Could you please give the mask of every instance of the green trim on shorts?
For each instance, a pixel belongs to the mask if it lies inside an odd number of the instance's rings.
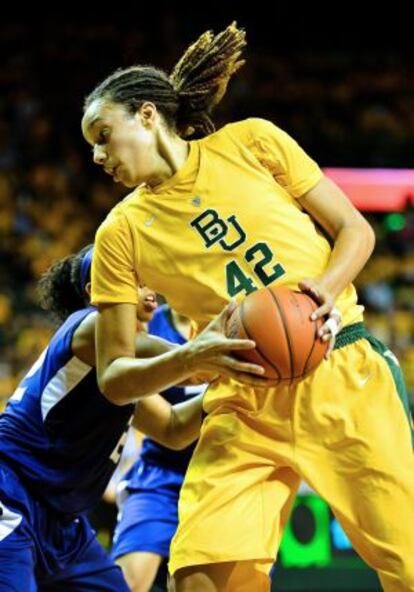
[[[364,338],[369,342],[373,350],[380,355],[385,361],[390,369],[397,392],[408,420],[412,437],[413,446],[414,448],[414,432],[408,395],[403,374],[397,359],[395,355],[379,340],[369,333],[363,323],[359,322],[348,326],[342,329],[337,335],[334,349],[338,349]]]
[[[368,332],[366,338],[368,340],[373,350],[380,355],[386,362],[391,372],[398,395],[402,404],[409,423],[412,439],[413,447],[414,449],[414,432],[410,407],[408,395],[403,374],[397,358],[389,348],[385,346],[382,342],[370,334]]]
[[[345,327],[338,333],[336,337],[334,349],[339,349],[347,345],[351,344],[360,339],[365,338],[369,335],[368,331],[367,331],[363,322],[358,322]]]

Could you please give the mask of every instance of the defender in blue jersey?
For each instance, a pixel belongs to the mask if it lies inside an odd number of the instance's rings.
[[[165,587],[166,571],[165,567],[169,552],[170,543],[178,524],[178,500],[185,473],[193,452],[195,443],[180,451],[170,450],[147,436],[143,441],[139,459],[127,472],[118,487],[118,496],[120,500],[120,511],[114,536],[112,555],[123,571],[130,588],[135,592],[148,592],[155,580]],[[165,303],[156,310],[152,319],[148,324],[148,333],[181,345],[187,341],[190,331],[190,322],[173,311]],[[180,403],[202,393],[205,387],[201,386],[175,386],[164,391],[160,394],[171,404]]]
[[[41,281],[44,306],[66,319],[55,334],[46,349],[19,385],[0,418],[0,592],[92,591],[119,592],[129,590],[120,570],[107,556],[97,541],[85,514],[99,499],[118,462],[128,426],[135,421],[139,428],[164,444],[179,448],[185,446],[197,437],[201,421],[201,398],[172,407],[157,394],[142,400],[136,413],[134,404],[116,405],[108,401],[99,390],[95,367],[95,324],[96,310],[88,305],[87,289],[89,284],[92,249],[88,248],[57,263]],[[230,311],[225,310],[208,329],[190,344],[178,347],[138,331],[137,335],[137,351],[142,369],[138,399],[193,376],[196,369],[217,372],[241,373],[249,368],[226,354],[232,349],[252,346],[252,342],[226,340],[223,328]],[[143,312],[150,316],[155,305],[155,300],[148,297],[141,302]]]

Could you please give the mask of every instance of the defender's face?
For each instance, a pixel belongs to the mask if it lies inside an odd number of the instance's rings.
[[[120,182],[128,188],[133,188],[150,179],[154,173],[158,155],[156,145],[155,133],[153,127],[146,125],[143,117],[139,111],[132,116],[123,105],[102,99],[96,99],[87,108],[82,119],[82,132],[85,139],[93,148],[93,159],[95,163],[102,166],[107,174],[111,175],[115,182]]]

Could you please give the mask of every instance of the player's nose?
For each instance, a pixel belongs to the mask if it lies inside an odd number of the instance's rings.
[[[107,156],[106,152],[103,146],[95,145],[93,151],[93,161],[97,164],[102,164],[106,161]]]

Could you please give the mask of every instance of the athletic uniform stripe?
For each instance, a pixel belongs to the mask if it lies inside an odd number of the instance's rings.
[[[72,357],[67,364],[60,369],[47,385],[43,391],[41,398],[41,408],[43,421],[45,420],[48,414],[53,408],[57,404],[78,385],[81,380],[90,372],[92,368],[77,358]]]
[[[22,520],[22,516],[14,512],[13,512],[0,502],[0,542],[4,539],[16,529]]]
[[[413,446],[414,449],[414,436],[413,421],[411,416],[409,400],[404,378],[402,371],[397,358],[389,349],[372,335],[368,334],[366,338],[369,342],[373,350],[379,354],[385,361],[391,373],[396,389],[397,393],[405,412],[410,428]]]

